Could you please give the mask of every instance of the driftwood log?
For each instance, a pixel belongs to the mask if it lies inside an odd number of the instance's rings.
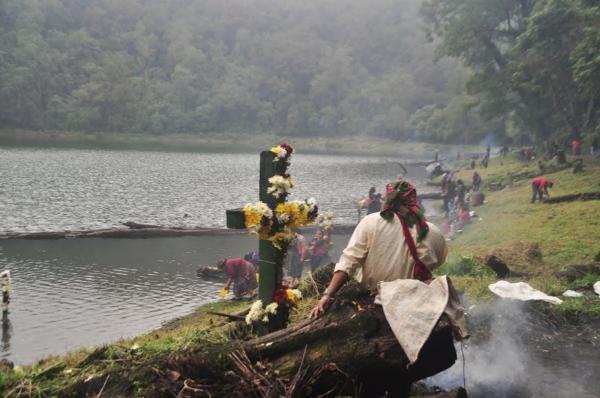
[[[585,193],[576,193],[567,195],[552,197],[544,200],[543,203],[547,204],[551,204],[576,201],[600,200],[600,192],[587,192]]]
[[[197,277],[204,279],[213,280],[223,280],[228,279],[224,271],[220,270],[216,267],[206,266],[201,266],[196,270]]]
[[[10,233],[0,234],[0,240],[13,239],[41,240],[64,239],[87,238],[143,238],[166,237],[189,236],[241,235],[248,233],[244,230],[227,229],[217,228],[194,228],[168,227],[130,222],[121,223],[129,228],[111,228],[92,230],[59,231],[24,233]],[[336,225],[332,233],[333,235],[351,233],[355,227],[354,225]],[[316,227],[303,229],[308,232],[314,230]]]
[[[426,200],[424,199],[431,200],[441,200],[442,198],[442,193],[440,192],[424,192],[426,193],[421,193],[417,196],[419,196],[419,199]]]
[[[553,273],[556,277],[567,280],[568,282],[572,282],[577,279],[585,276],[589,274],[593,274],[600,275],[600,259],[596,259],[596,263],[587,264],[571,265],[564,267],[561,271]]]

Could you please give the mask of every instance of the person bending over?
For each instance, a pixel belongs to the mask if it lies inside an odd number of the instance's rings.
[[[539,201],[542,202],[545,194],[549,198],[548,188],[553,188],[553,182],[543,177],[537,177],[532,180],[532,193],[531,204],[535,203],[536,197],[539,197]]]
[[[226,295],[233,283],[233,290],[234,298],[237,299],[244,297],[253,297],[256,293],[257,286],[256,271],[256,267],[250,262],[242,258],[231,258],[229,259],[222,259],[217,262],[217,267],[225,272],[227,276],[227,281],[225,286],[222,291]]]

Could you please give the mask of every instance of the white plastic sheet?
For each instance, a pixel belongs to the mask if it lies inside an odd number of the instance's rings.
[[[560,304],[564,301],[556,297],[550,296],[540,291],[535,289],[525,282],[520,282],[512,283],[501,280],[488,286],[489,289],[495,294],[500,297],[524,301],[537,300],[545,301],[554,304]]]
[[[566,290],[562,295],[566,297],[575,298],[584,296],[583,295],[583,294],[576,291],[570,290]]]

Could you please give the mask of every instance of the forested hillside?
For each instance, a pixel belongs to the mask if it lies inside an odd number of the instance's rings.
[[[472,140],[498,128],[498,123],[485,123],[476,115],[476,101],[463,93],[468,71],[450,57],[435,63],[435,44],[427,42],[419,12],[420,0],[330,0],[326,1],[264,0],[5,0],[0,3],[0,127],[40,130],[165,133],[272,132],[296,136],[366,134],[425,140]]]
[[[0,128],[56,131],[169,134],[234,133],[240,135],[260,132],[300,137],[362,134],[440,142],[475,142],[492,132],[498,141],[522,143],[575,136],[589,136],[598,132],[600,105],[600,7],[593,0],[225,0],[1,0],[0,5]]]
[[[422,10],[432,34],[442,40],[440,48],[442,54],[462,59],[474,72],[467,85],[469,93],[477,98],[480,112],[487,118],[503,118],[511,134],[521,137],[520,142],[542,142],[551,138],[564,141],[572,137],[584,137],[589,141],[600,132],[600,3],[596,0],[427,0]]]

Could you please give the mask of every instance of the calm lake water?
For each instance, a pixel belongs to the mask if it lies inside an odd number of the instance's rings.
[[[225,227],[225,209],[240,207],[247,203],[258,200],[259,154],[213,154],[88,150],[33,149],[0,149],[0,232],[26,232],[92,229],[119,226],[121,222],[131,221],[168,226],[180,226]],[[355,204],[373,185],[381,192],[388,181],[397,177],[402,171],[397,159],[348,156],[300,155],[293,155],[290,171],[296,185],[290,199],[316,198],[322,210],[334,209],[337,224],[352,224],[356,222]],[[424,178],[424,168],[409,168],[410,175],[418,185]]]
[[[217,299],[222,283],[205,281],[195,276],[199,264],[213,264],[218,258],[226,256],[239,256],[257,247],[256,238],[245,235],[136,239],[9,240],[0,241],[0,269],[10,269],[13,281],[9,315],[2,320],[2,333],[0,343],[0,358],[7,358],[19,364],[28,364],[49,354],[59,354],[81,347],[110,342],[122,337],[131,337],[159,327],[164,322],[189,313],[199,305]],[[348,236],[333,235],[333,257],[347,244]]]
[[[7,358],[19,364],[28,364],[48,354],[58,354],[84,346],[95,345],[139,334],[160,326],[162,322],[189,313],[200,304],[217,299],[221,284],[199,280],[194,274],[198,265],[211,263],[221,256],[238,256],[257,247],[256,239],[244,235],[141,239],[91,239],[43,241],[9,240],[0,241],[0,270],[10,269],[13,277],[13,292],[9,315],[3,319],[0,358]],[[126,221],[174,226],[224,227],[225,210],[257,200],[259,156],[243,154],[203,154],[155,152],[36,149],[0,149],[0,233],[92,229],[117,226]],[[402,170],[395,159],[300,154],[293,157],[291,170],[296,184],[292,199],[313,196],[320,202],[321,208],[334,210],[337,224],[352,224],[356,222],[355,201],[366,194],[370,186],[376,186],[380,192],[387,181],[396,177]],[[335,250],[343,248],[349,236],[334,236]],[[414,168],[408,170],[420,184],[424,171]]]

